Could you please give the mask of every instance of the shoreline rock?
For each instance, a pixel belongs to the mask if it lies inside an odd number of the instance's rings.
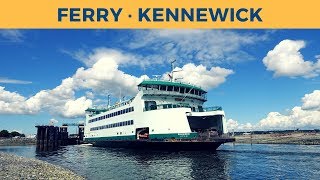
[[[46,162],[35,159],[31,159],[18,156],[1,152],[0,153],[0,177],[6,179],[60,179],[77,180],[81,180],[86,179],[69,170]]]
[[[235,142],[235,143],[256,144],[286,144],[307,145],[320,145],[320,134],[318,133],[296,133],[280,134],[274,133],[276,134],[259,134],[245,135],[241,135],[235,136],[236,141]]]
[[[19,146],[32,145],[36,145],[36,138],[0,138],[0,146]]]

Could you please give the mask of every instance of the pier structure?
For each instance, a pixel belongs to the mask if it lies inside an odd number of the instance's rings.
[[[37,139],[36,150],[39,151],[53,151],[58,149],[58,147],[63,146],[78,144],[79,144],[83,143],[84,131],[84,124],[77,124],[74,123],[70,124],[64,124],[60,127],[51,125],[52,126],[46,125],[40,125],[36,126],[37,130]],[[68,130],[68,126],[78,126],[77,133],[69,136]]]
[[[49,151],[56,150],[59,146],[60,145],[59,142],[61,143],[60,139],[59,128],[54,126],[36,126],[37,128],[37,151]]]

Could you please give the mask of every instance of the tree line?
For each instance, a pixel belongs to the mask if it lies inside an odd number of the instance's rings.
[[[10,132],[7,130],[3,130],[1,131],[0,132],[0,137],[7,137],[5,138],[14,137],[25,137],[25,134],[20,134],[19,132],[15,131]]]

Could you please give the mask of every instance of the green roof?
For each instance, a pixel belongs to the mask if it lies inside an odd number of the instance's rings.
[[[192,84],[187,84],[179,82],[162,81],[160,80],[145,80],[138,85],[138,86],[149,85],[159,85],[172,86],[188,88],[198,90],[203,92],[207,92],[206,91],[197,86],[191,85]]]

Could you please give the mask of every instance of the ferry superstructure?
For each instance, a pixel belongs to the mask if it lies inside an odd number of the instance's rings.
[[[95,146],[118,147],[143,148],[168,149],[203,150],[214,150],[219,147],[222,143],[234,141],[234,138],[226,137],[227,131],[225,114],[221,107],[216,106],[207,108],[202,105],[207,101],[207,92],[200,87],[180,82],[157,80],[144,80],[138,86],[138,93],[134,98],[114,105],[108,108],[90,108],[86,110],[86,118],[84,136],[85,141],[91,143]]]

